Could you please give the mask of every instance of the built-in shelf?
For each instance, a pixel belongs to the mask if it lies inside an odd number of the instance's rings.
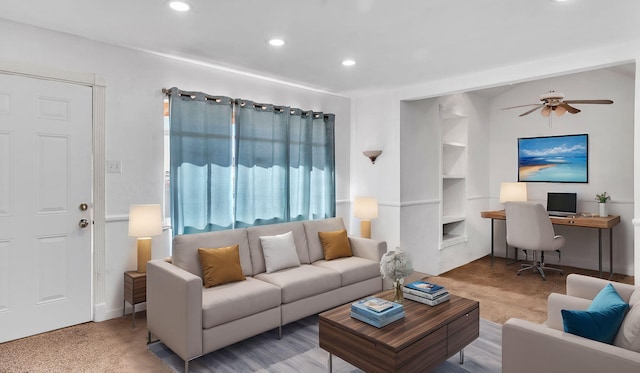
[[[459,110],[455,108],[445,106],[445,105],[440,104],[439,106],[440,114],[441,119],[453,119],[457,118],[466,117],[463,113],[459,112]]]
[[[466,145],[462,143],[454,142],[446,142],[442,145],[446,147],[458,148],[462,148],[462,149],[466,148]]]
[[[442,240],[441,244],[441,248],[451,247],[452,246],[460,244],[468,241],[468,237],[469,236],[463,235],[444,234]]]
[[[447,224],[464,221],[467,218],[464,216],[443,216],[442,219],[442,224]]]
[[[467,187],[466,183],[467,167],[468,118],[454,108],[447,108],[440,105],[441,155],[441,220],[442,234],[441,249],[467,242],[465,215],[467,208]]]

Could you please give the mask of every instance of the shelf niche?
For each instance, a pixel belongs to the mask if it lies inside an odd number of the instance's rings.
[[[440,105],[439,110],[440,115],[441,147],[441,225],[442,237],[440,247],[442,249],[467,242],[466,226],[467,184],[466,180],[467,172],[468,117],[453,109]]]

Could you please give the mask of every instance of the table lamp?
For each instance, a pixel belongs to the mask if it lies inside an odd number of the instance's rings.
[[[376,198],[372,197],[356,197],[354,203],[354,214],[356,217],[361,219],[361,237],[366,238],[371,238],[371,219],[374,219],[378,217],[378,204]]]
[[[502,182],[500,190],[500,203],[504,203],[510,201],[527,201],[527,190],[526,183],[522,182]]]
[[[137,238],[137,271],[141,273],[146,273],[146,264],[151,258],[151,237],[162,234],[162,219],[161,208],[159,204],[139,204],[130,206],[129,221],[128,236]]]

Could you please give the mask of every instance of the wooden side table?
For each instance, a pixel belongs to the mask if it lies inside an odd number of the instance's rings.
[[[127,302],[132,305],[133,309],[132,314],[132,329],[135,328],[135,304],[146,302],[146,273],[142,273],[135,271],[128,271],[124,273],[124,290],[123,313],[124,317],[126,301]]]

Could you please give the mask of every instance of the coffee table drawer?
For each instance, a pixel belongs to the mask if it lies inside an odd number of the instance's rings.
[[[447,327],[444,326],[410,345],[397,353],[397,368],[392,372],[405,372],[409,373],[429,371],[442,363],[447,357]]]
[[[375,373],[380,372],[403,372],[410,373],[428,371],[442,363],[447,357],[447,327],[444,326],[399,351],[394,351],[383,343],[377,343],[319,319],[320,347],[367,372]]]
[[[320,319],[319,322],[319,346],[327,351],[360,368],[367,372],[389,372],[394,371],[395,354],[390,350],[382,348],[382,346],[370,340]]]
[[[479,337],[479,308],[475,308],[475,309],[448,324],[448,357],[452,356],[474,340]]]

